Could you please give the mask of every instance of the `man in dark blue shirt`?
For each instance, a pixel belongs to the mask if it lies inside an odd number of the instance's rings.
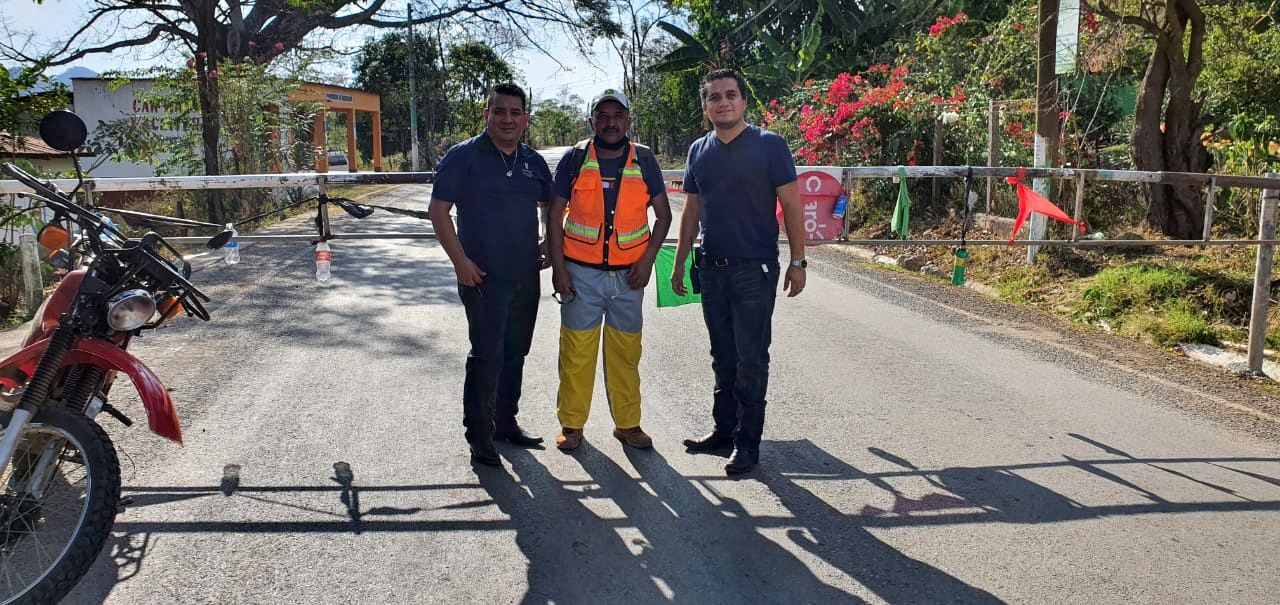
[[[524,359],[530,349],[539,298],[539,271],[544,263],[540,252],[538,206],[550,201],[551,174],[543,157],[519,141],[528,125],[525,92],[515,84],[500,84],[491,91],[484,114],[486,127],[483,133],[455,146],[447,153],[437,170],[429,212],[436,236],[452,262],[466,314],[471,349],[467,357],[463,399],[465,433],[473,461],[492,466],[501,465],[493,440],[502,439],[526,447],[537,446],[543,439],[526,436],[516,422]],[[450,209],[457,206],[457,231],[450,217]]]
[[[671,283],[676,294],[684,295],[684,264],[701,227],[703,236],[700,255],[695,255],[704,317],[710,338],[715,383],[713,407],[714,429],[709,435],[683,442],[691,452],[713,451],[734,446],[726,471],[730,474],[750,472],[758,463],[766,400],[771,322],[779,276],[778,231],[775,200],[781,204],[790,252],[783,288],[796,297],[805,286],[806,272],[803,218],[794,160],[784,140],[776,134],[744,123],[746,85],[741,75],[731,69],[713,71],[704,78],[701,91],[703,111],[715,129],[690,146],[684,183],[686,198]]]

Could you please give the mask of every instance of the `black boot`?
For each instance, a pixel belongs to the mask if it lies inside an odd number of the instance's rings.
[[[477,444],[472,444],[470,448],[471,462],[489,466],[501,466],[501,460],[495,447],[491,443],[483,445]]]
[[[521,447],[530,448],[540,448],[544,438],[529,436],[519,426],[513,424],[508,428],[501,428],[496,431],[494,437],[497,440],[502,440]]]
[[[734,439],[731,433],[714,431],[698,439],[686,439],[683,442],[688,452],[710,452],[720,450],[727,450],[733,445]]]
[[[759,452],[757,448],[749,448],[735,447],[728,462],[725,467],[726,473],[730,475],[747,473],[753,470],[757,466],[759,459]]]

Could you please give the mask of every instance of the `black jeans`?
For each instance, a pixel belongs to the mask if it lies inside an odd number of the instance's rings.
[[[703,260],[699,275],[704,319],[709,332],[715,379],[713,414],[716,432],[733,433],[737,448],[758,449],[762,434],[765,414],[771,334],[771,323],[779,277],[779,264],[775,261],[745,261],[709,257]]]
[[[467,357],[463,397],[463,421],[467,441],[472,444],[491,445],[495,430],[504,431],[515,429],[520,395],[524,360],[530,349],[539,299],[539,281],[535,273],[531,278],[519,280],[487,280],[477,287],[459,286],[459,293],[466,312],[471,349]]]

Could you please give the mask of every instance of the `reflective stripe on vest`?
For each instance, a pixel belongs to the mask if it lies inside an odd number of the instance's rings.
[[[603,182],[595,149],[589,141],[580,142],[588,151],[573,186],[564,223],[564,252],[566,257],[580,262],[620,266],[632,264],[642,259],[650,234],[648,219],[649,196],[642,171],[635,162],[636,146],[632,143],[618,185],[618,196],[612,218],[605,216]],[[610,233],[607,242],[602,233]]]

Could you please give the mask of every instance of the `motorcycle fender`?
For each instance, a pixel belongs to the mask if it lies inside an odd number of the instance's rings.
[[[156,434],[182,444],[181,430],[176,407],[166,388],[155,374],[134,356],[112,344],[99,339],[81,337],[76,340],[72,348],[63,358],[61,366],[87,364],[125,373],[138,391],[148,417],[149,428]],[[28,377],[32,375],[49,341],[42,340],[23,349],[0,363],[0,384],[11,389],[22,385],[14,379],[9,370],[16,369]]]

